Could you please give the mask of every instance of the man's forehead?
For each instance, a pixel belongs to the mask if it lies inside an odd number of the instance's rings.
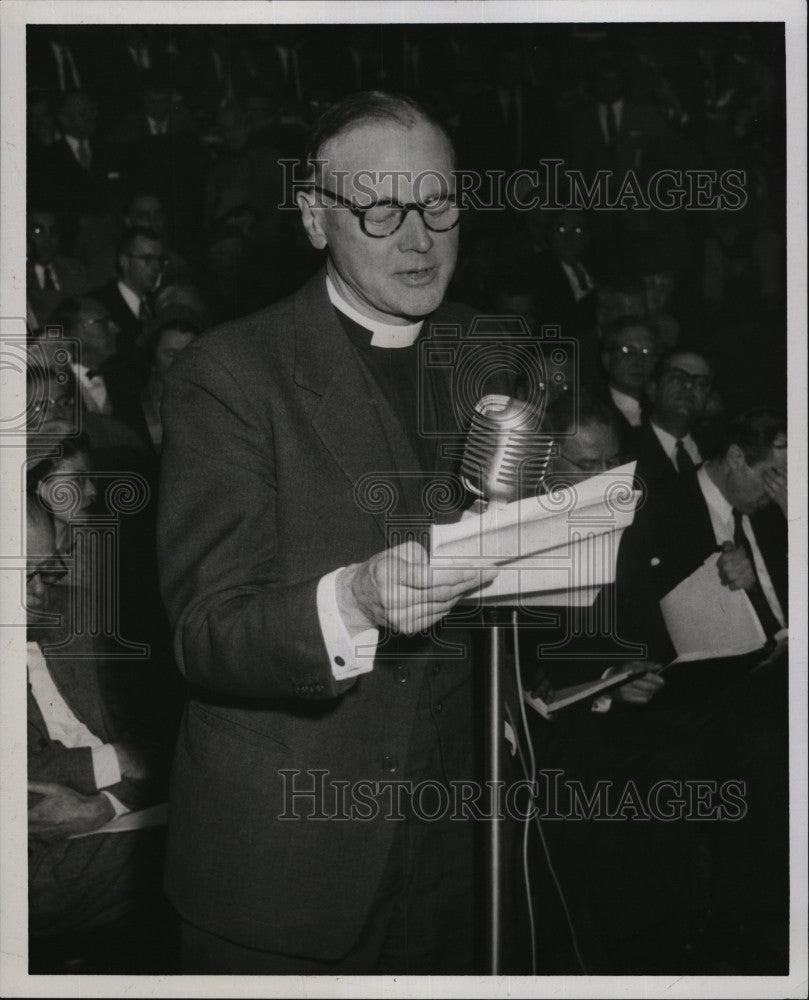
[[[437,188],[442,182],[450,183],[453,164],[453,154],[449,141],[440,129],[428,122],[419,121],[410,126],[393,122],[372,121],[357,124],[327,141],[318,157],[325,160],[324,173],[328,179],[338,178],[344,191],[373,189],[380,193],[390,191],[392,184],[409,192],[418,178],[425,189],[431,184]]]
[[[617,347],[637,344],[641,343],[644,345],[654,345],[655,339],[651,331],[642,325],[638,325],[627,328],[620,333],[614,336],[613,342],[613,346]]]
[[[672,355],[667,364],[666,371],[676,368],[691,374],[710,374],[711,370],[708,361],[699,355],[690,353]]]

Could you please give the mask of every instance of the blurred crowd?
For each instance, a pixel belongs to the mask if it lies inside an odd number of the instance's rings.
[[[783,406],[786,382],[784,37],[775,24],[646,25],[132,26],[28,27],[27,290],[29,341],[29,540],[40,563],[29,569],[29,609],[36,648],[54,647],[53,635],[41,640],[46,589],[79,616],[110,578],[115,596],[70,655],[99,662],[95,707],[124,703],[126,738],[78,699],[70,713],[105,746],[123,747],[101,785],[95,750],[85,788],[66,764],[29,772],[47,783],[36,792],[56,816],[33,852],[32,932],[47,942],[60,934],[60,948],[31,953],[41,971],[96,971],[82,949],[82,933],[112,926],[140,948],[146,971],[172,971],[171,924],[159,892],[159,844],[144,851],[146,912],[162,916],[120,930],[133,884],[110,878],[104,898],[76,900],[100,870],[119,872],[123,855],[98,850],[105,837],[66,838],[164,800],[168,755],[181,702],[157,580],[154,526],[162,436],[160,409],[163,380],[174,356],[212,325],[249,314],[294,292],[324,261],[307,242],[290,194],[283,161],[302,157],[310,125],[332,101],[357,89],[390,89],[413,95],[446,126],[463,169],[512,173],[554,158],[592,178],[602,168],[643,181],[661,170],[745,171],[746,202],[736,211],[597,210],[568,205],[569,186],[527,178],[521,195],[540,195],[533,209],[465,210],[460,255],[448,297],[494,315],[520,316],[533,337],[550,325],[573,347],[549,391],[559,404],[574,387],[597,399],[591,423],[619,435],[593,457],[579,450],[569,462],[591,472],[615,453],[645,456],[651,482],[694,469],[707,457],[728,455],[721,417],[756,405]],[[88,820],[83,828],[59,826],[58,782],[81,791]],[[34,757],[65,747],[46,718],[35,734]],[[661,463],[649,422],[669,434],[672,451]],[[67,865],[75,878],[61,899],[52,897]],[[137,499],[123,500],[109,487],[117,475]],[[782,425],[768,425],[770,451]],[[115,534],[115,552],[107,551],[104,530]],[[101,679],[104,658],[120,661]],[[122,835],[142,844],[143,829]]]

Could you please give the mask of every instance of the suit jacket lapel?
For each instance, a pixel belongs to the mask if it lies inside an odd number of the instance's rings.
[[[314,428],[353,487],[365,476],[377,477],[381,481],[404,468],[419,469],[418,462],[396,416],[371,379],[365,373],[328,297],[325,284],[325,272],[321,272],[302,288],[296,297],[294,306],[295,346],[295,383],[322,397],[311,420]],[[407,477],[396,475],[393,484],[401,496],[403,482],[405,502],[409,507],[412,500],[412,488],[407,487]],[[386,535],[386,510],[373,512],[379,528]]]

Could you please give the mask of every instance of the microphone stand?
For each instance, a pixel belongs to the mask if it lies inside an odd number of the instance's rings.
[[[486,861],[489,962],[489,975],[499,975],[502,953],[502,922],[503,910],[502,887],[503,838],[502,825],[504,821],[500,814],[501,789],[503,785],[503,757],[504,717],[502,701],[502,676],[501,672],[502,626],[498,620],[496,608],[487,608],[483,614],[489,625],[489,666],[487,692],[486,733],[487,781],[491,797],[491,813],[489,824]]]

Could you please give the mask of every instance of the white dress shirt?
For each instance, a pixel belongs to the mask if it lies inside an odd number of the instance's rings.
[[[42,714],[50,738],[68,748],[90,748],[96,788],[109,799],[118,815],[130,811],[115,796],[102,790],[121,781],[121,771],[115,748],[110,744],[105,744],[78,719],[65,701],[54,682],[39,644],[35,642],[27,642],[27,672],[33,696]]]
[[[140,319],[140,314],[141,298],[130,288],[123,281],[118,281],[117,284],[119,291],[127,306],[136,318]]]
[[[578,264],[578,270],[564,261],[559,261],[565,273],[572,292],[577,303],[588,295],[594,287],[594,283],[590,275],[585,266],[581,263]]]
[[[607,104],[602,102],[598,107],[600,125],[606,142],[614,141],[614,136],[610,137],[607,119]],[[623,97],[612,103],[616,130],[616,134],[621,130],[624,102]]]
[[[70,365],[75,377],[85,406],[88,412],[101,414],[105,416],[112,416],[112,406],[103,376],[95,373],[92,378],[88,377],[88,368],[82,364],[72,363]]]
[[[40,289],[45,290],[46,275],[49,273],[55,289],[61,291],[61,286],[55,268],[51,265],[43,265],[36,262],[34,266],[37,281]]]
[[[702,466],[697,473],[697,479],[707,504],[716,540],[718,545],[728,541],[734,542],[734,527],[733,508],[710,477],[706,468]],[[779,624],[784,628],[786,620],[758,545],[748,515],[742,515],[742,527],[749,542],[762,591]]]
[[[64,137],[76,160],[83,168],[89,169],[92,162],[92,150],[87,139],[82,140],[70,135],[66,134]]]
[[[632,427],[636,427],[640,426],[642,421],[641,406],[640,401],[626,393],[610,385],[609,389],[610,395],[614,404]]]
[[[693,461],[695,466],[700,466],[703,460],[699,449],[689,433],[681,439],[677,438],[656,425],[653,421],[649,422],[664,451],[674,466],[675,470],[679,471],[677,464],[676,447],[678,440],[682,440],[684,448]]]

